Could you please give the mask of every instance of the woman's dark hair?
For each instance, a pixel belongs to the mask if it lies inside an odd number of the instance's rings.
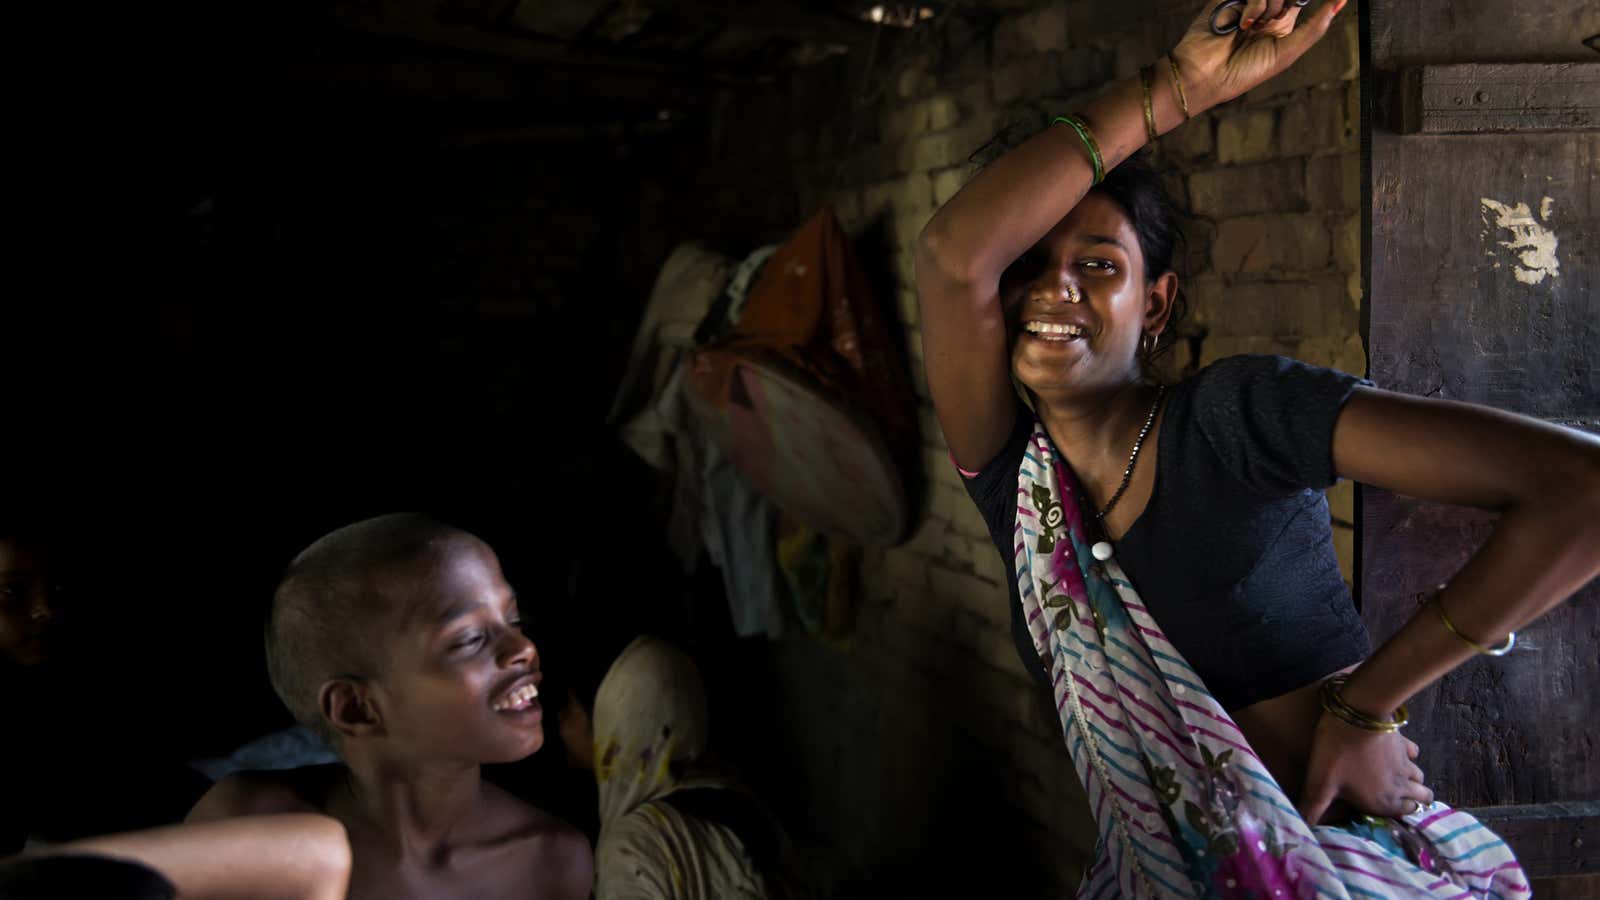
[[[1101,183],[1090,189],[1116,202],[1127,216],[1137,236],[1148,282],[1168,271],[1177,271],[1186,242],[1180,223],[1182,211],[1161,174],[1152,166],[1148,152],[1138,151],[1107,172]],[[1009,125],[971,156],[971,162],[984,166],[1018,146],[1041,129],[1025,123]],[[1144,361],[1147,366],[1171,348],[1176,341],[1178,326],[1188,313],[1187,299],[1180,286],[1166,328]]]

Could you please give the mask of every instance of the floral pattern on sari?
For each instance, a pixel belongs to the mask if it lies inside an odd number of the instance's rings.
[[[1088,795],[1099,837],[1094,860],[1080,885],[1079,896],[1232,898],[1477,897],[1519,898],[1530,891],[1509,846],[1470,816],[1438,802],[1401,819],[1361,819],[1347,826],[1308,826],[1235,724],[1156,623],[1116,561],[1093,559],[1081,488],[1037,422],[1019,471],[1015,561],[1023,612],[1034,646],[1051,677],[1065,742]]]

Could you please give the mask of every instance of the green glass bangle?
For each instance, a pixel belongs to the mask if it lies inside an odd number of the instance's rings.
[[[1093,172],[1093,185],[1099,185],[1104,179],[1104,171],[1103,162],[1098,145],[1086,122],[1080,117],[1075,115],[1057,117],[1052,120],[1052,124],[1065,124],[1070,126],[1077,134],[1085,145],[1092,164]]]

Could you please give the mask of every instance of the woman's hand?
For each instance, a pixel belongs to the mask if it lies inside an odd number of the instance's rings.
[[[1171,55],[1179,67],[1192,115],[1237,97],[1285,70],[1326,34],[1334,17],[1348,0],[1322,0],[1322,4],[1299,28],[1295,26],[1302,9],[1288,0],[1249,0],[1241,10],[1240,30],[1224,37],[1211,33],[1210,18],[1219,0],[1208,0]]]
[[[1316,825],[1335,800],[1342,800],[1361,813],[1394,817],[1410,814],[1433,801],[1433,792],[1423,784],[1423,772],[1415,763],[1419,750],[1416,744],[1397,733],[1381,734],[1358,729],[1325,712],[1316,726],[1299,811],[1309,825]]]

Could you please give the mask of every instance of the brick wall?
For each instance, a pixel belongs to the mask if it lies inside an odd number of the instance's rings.
[[[1074,885],[1093,842],[1092,829],[1047,696],[1028,681],[1009,639],[1003,565],[950,463],[926,393],[912,271],[913,242],[930,215],[969,178],[968,156],[1010,120],[1074,110],[1110,79],[1130,75],[1176,41],[1194,4],[1169,0],[1109,4],[1075,1],[980,15],[947,14],[933,26],[884,36],[865,75],[859,52],[837,68],[799,72],[786,87],[791,116],[780,162],[794,172],[801,210],[830,202],[883,277],[903,321],[920,401],[926,480],[915,533],[905,545],[866,558],[861,618],[850,647],[838,651],[798,637],[778,643],[765,661],[764,700],[784,712],[761,776],[775,800],[824,858],[839,896],[919,889],[980,890],[998,878],[1029,896],[1061,893]],[[1282,77],[1162,138],[1156,161],[1178,175],[1194,215],[1186,285],[1194,309],[1183,332],[1199,338],[1197,361],[1180,345],[1176,362],[1205,362],[1236,353],[1278,353],[1362,374],[1366,367],[1357,325],[1360,298],[1358,37],[1353,6],[1324,41]],[[1331,492],[1341,561],[1350,572],[1352,494],[1347,487]]]

